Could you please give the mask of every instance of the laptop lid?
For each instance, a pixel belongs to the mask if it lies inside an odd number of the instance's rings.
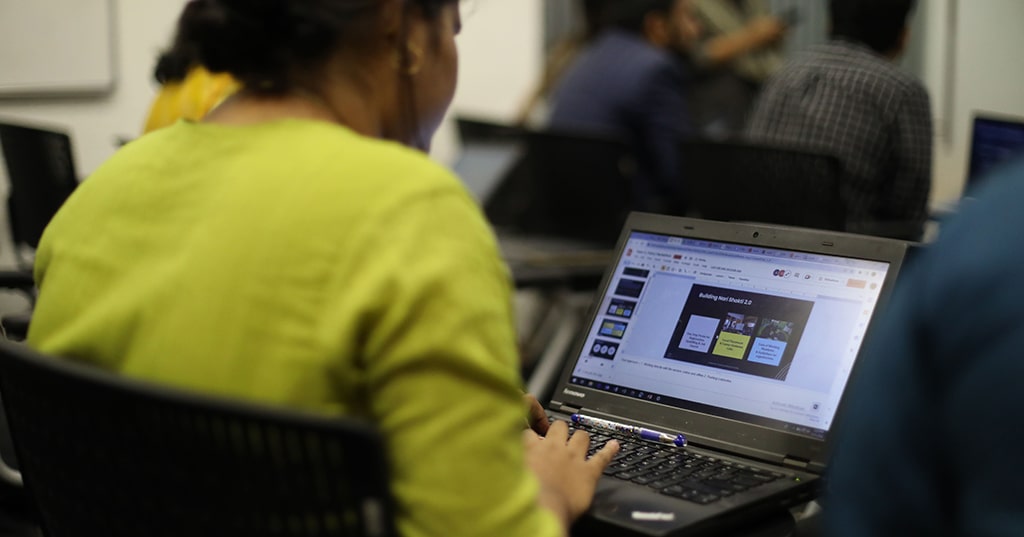
[[[524,131],[520,128],[467,117],[456,117],[456,123],[461,149],[457,159],[453,165],[453,170],[479,202],[486,203],[498,187],[502,178],[508,174],[524,151],[523,144]]]
[[[611,418],[686,435],[690,443],[817,472],[824,468],[827,439],[859,351],[873,317],[893,287],[906,250],[906,242],[805,229],[717,222],[634,213],[625,225],[614,264],[609,268],[584,333],[565,366],[550,409]]]
[[[576,240],[609,249],[613,246],[634,203],[632,185],[635,179],[636,166],[629,146],[621,140],[597,135],[550,131],[526,131],[524,135],[524,152],[521,159],[513,166],[484,204],[484,211],[489,221],[503,234]]]

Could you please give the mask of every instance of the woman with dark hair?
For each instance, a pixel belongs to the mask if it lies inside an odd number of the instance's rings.
[[[448,0],[192,0],[180,19],[177,41],[196,48],[200,62],[211,71],[231,73],[243,88],[200,122],[180,122],[132,142],[84,182],[52,221],[38,250],[36,275],[41,290],[28,340],[37,349],[133,376],[204,392],[365,419],[379,427],[387,441],[400,533],[406,536],[561,536],[590,503],[598,477],[618,448],[613,442],[588,460],[586,434],[569,435],[564,423],[534,422],[546,437],[525,431],[507,270],[480,210],[456,178],[412,148],[424,148],[453,96],[457,69],[458,2]]]

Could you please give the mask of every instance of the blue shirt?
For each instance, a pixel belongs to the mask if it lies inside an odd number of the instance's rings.
[[[876,537],[916,535],[960,535],[983,536],[1024,535],[1024,503],[1020,499],[1021,482],[1024,477],[1024,387],[1024,210],[1024,160],[1004,169],[984,183],[974,200],[964,200],[960,213],[944,226],[939,240],[916,258],[903,275],[888,310],[868,344],[859,372],[853,381],[832,464],[825,511],[831,537]]]
[[[553,95],[550,128],[561,131],[574,131],[620,138],[630,145],[638,160],[639,178],[634,183],[634,199],[638,209],[649,209],[657,205],[659,199],[677,201],[682,189],[679,168],[679,140],[690,131],[685,102],[685,83],[681,62],[668,51],[655,47],[639,36],[619,30],[609,30],[597,38],[567,73]]]

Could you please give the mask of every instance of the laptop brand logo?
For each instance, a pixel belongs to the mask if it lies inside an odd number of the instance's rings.
[[[631,518],[636,521],[655,522],[670,522],[675,521],[675,513],[667,512],[651,512],[633,511],[631,514]]]
[[[582,392],[574,391],[567,388],[563,390],[563,394],[575,397],[581,398],[585,398],[586,394]]]

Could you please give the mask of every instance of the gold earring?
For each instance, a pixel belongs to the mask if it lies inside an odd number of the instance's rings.
[[[423,64],[423,51],[419,46],[409,41],[406,46],[404,54],[397,50],[394,61],[395,68],[404,72],[406,75],[413,76],[417,74],[422,70]]]

